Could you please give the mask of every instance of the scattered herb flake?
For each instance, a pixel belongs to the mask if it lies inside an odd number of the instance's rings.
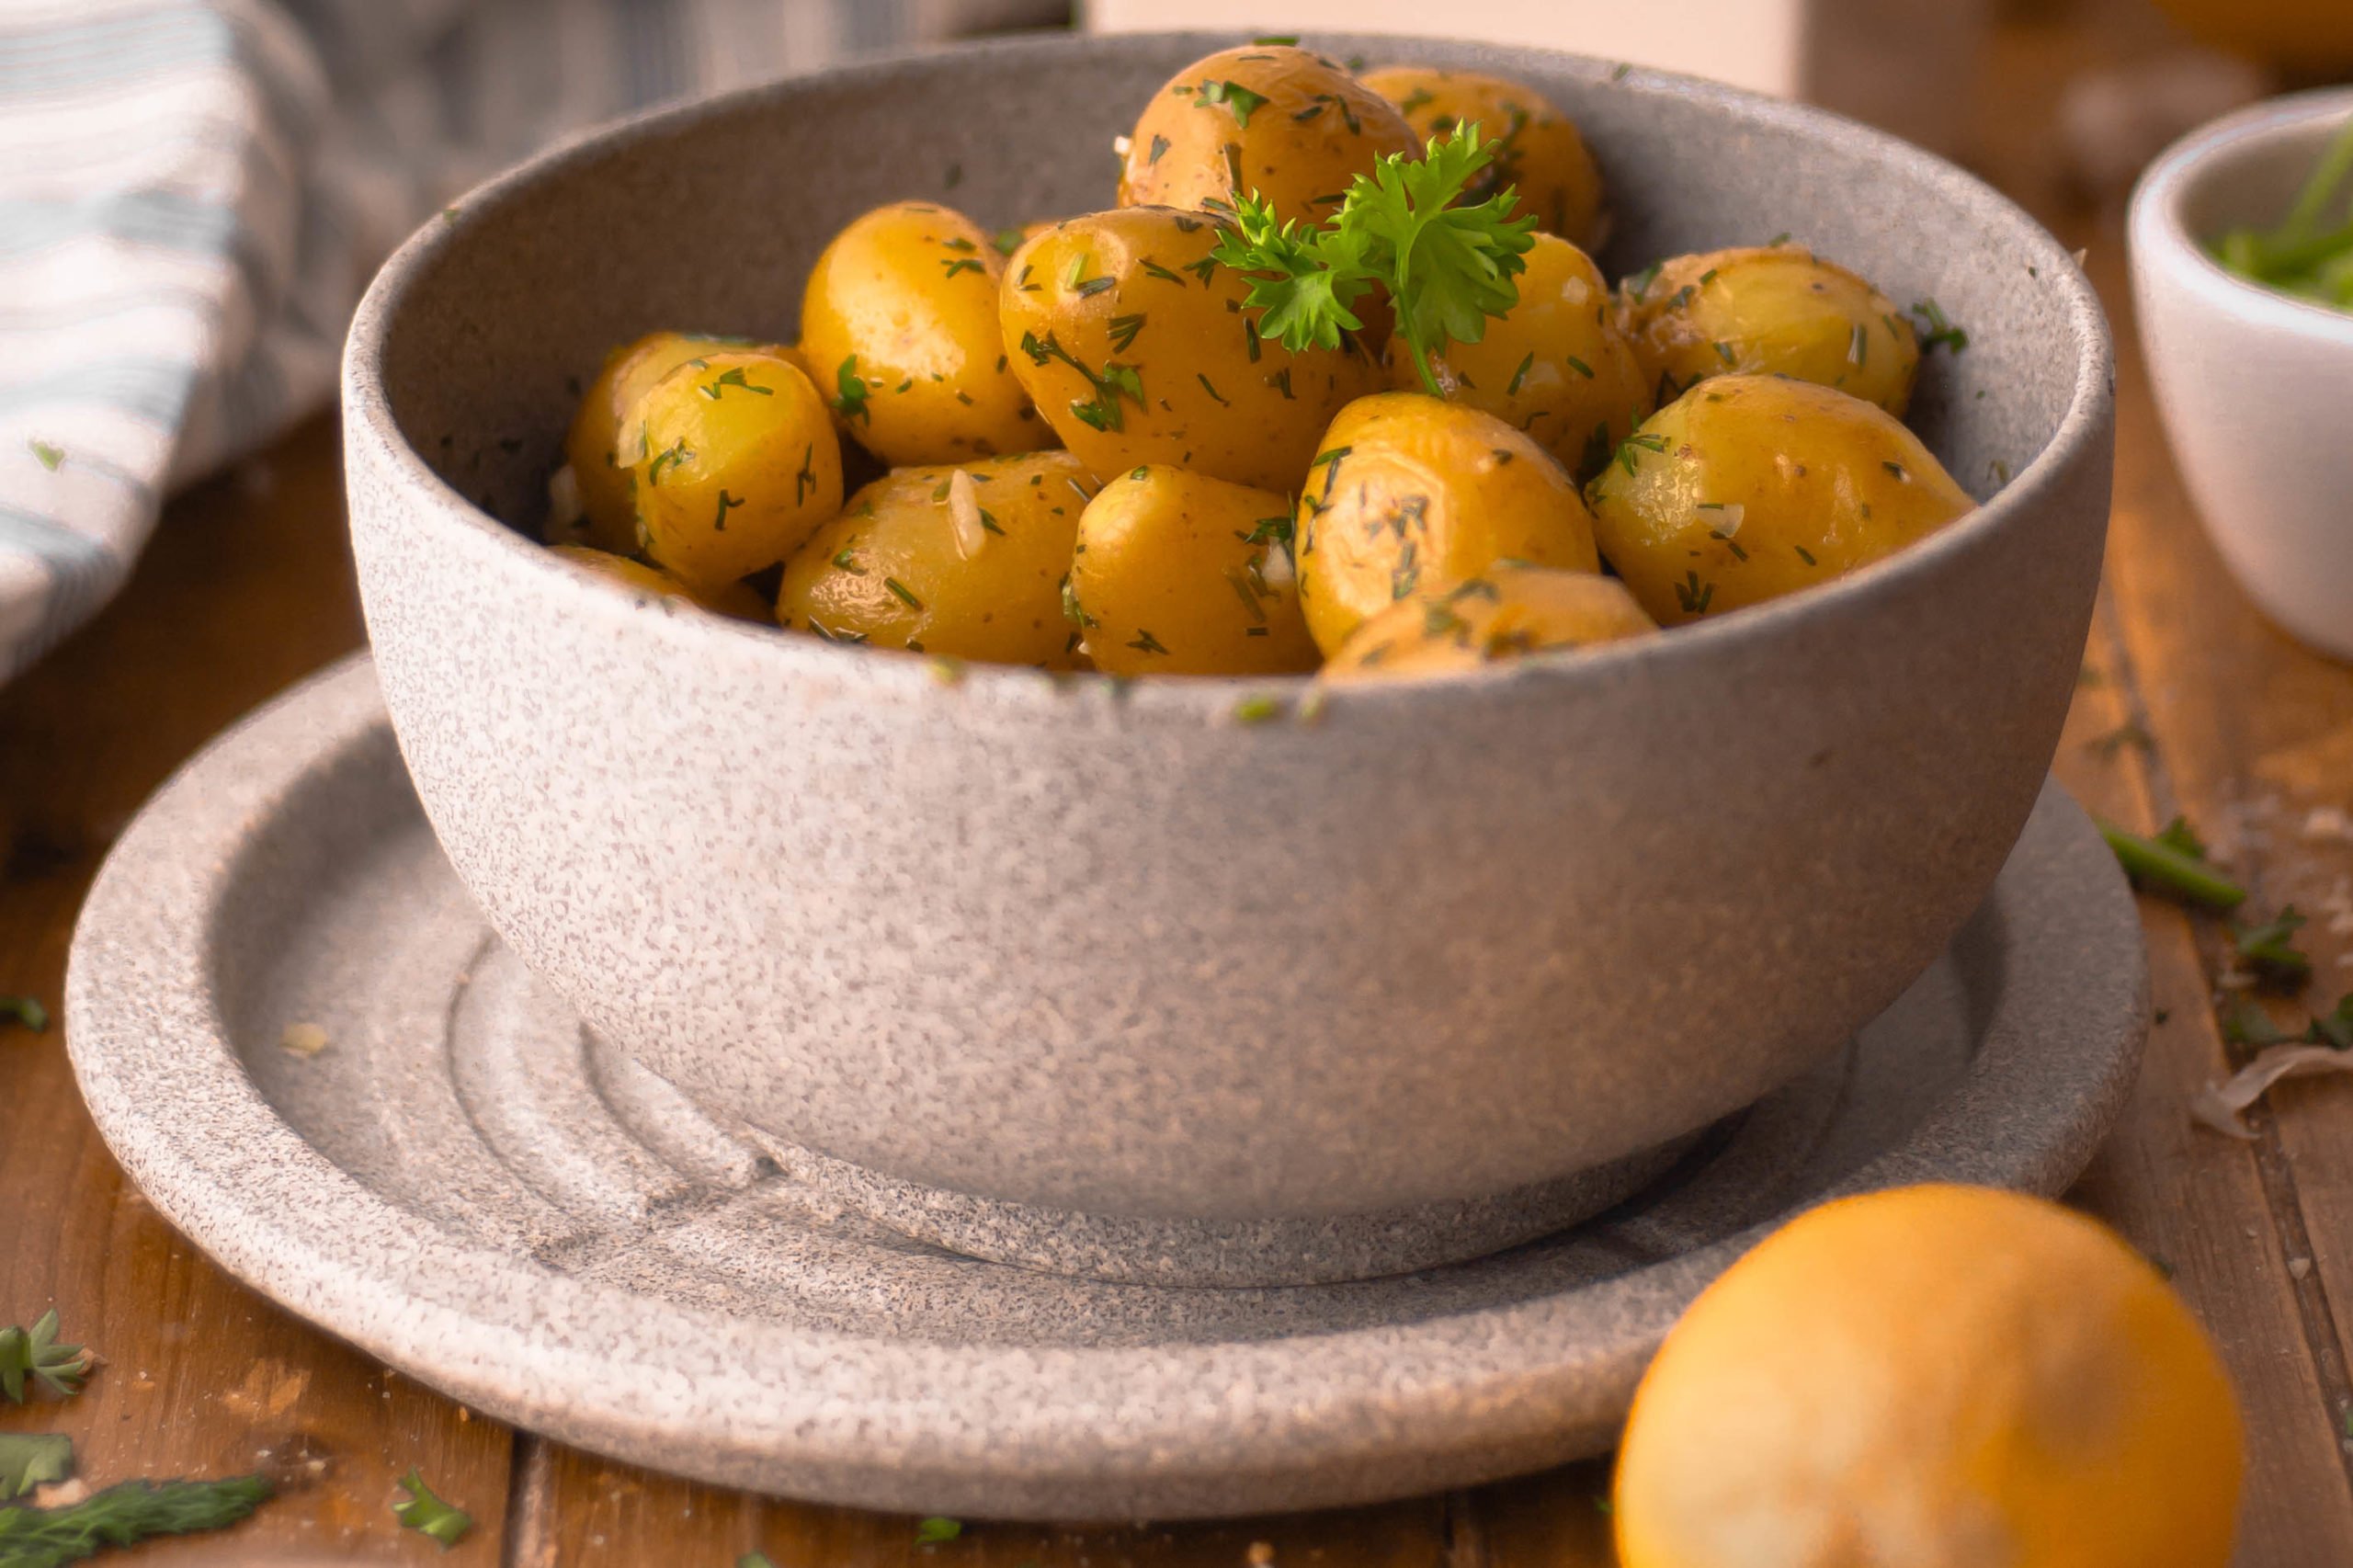
[[[1222,103],[1231,109],[1238,125],[1246,130],[1253,112],[1268,101],[1267,97],[1230,80],[1203,80],[1194,105],[1198,108]]]
[[[2310,957],[2293,946],[2293,935],[2308,922],[2290,903],[2268,923],[2248,926],[2232,922],[2231,934],[2235,949],[2261,979],[2278,985],[2298,987],[2310,980],[2313,970]]]
[[[1262,723],[1280,717],[1283,710],[1279,699],[1268,694],[1254,693],[1237,699],[1232,710],[1235,722],[1247,724]]]
[[[1921,351],[1925,354],[1941,347],[1957,355],[1968,347],[1969,337],[1965,331],[1950,323],[1933,298],[1920,301],[1912,307],[1911,313],[1920,318],[1925,330],[1919,333]]]
[[[72,1438],[64,1435],[0,1433],[0,1504],[29,1494],[38,1485],[64,1481],[71,1475],[74,1463]]]
[[[459,1542],[473,1524],[471,1515],[437,1496],[424,1481],[419,1471],[413,1467],[398,1483],[407,1494],[407,1501],[393,1506],[394,1518],[404,1527],[434,1540],[446,1551]]]
[[[53,444],[36,438],[28,439],[28,449],[44,469],[51,472],[57,472],[64,460],[66,454],[63,449]]]
[[[944,278],[951,278],[967,270],[979,274],[985,274],[985,265],[977,257],[960,257],[951,259],[943,258],[943,265],[945,268]]]
[[[863,419],[870,425],[870,414],[867,404],[869,391],[866,383],[857,371],[857,355],[846,357],[837,369],[836,379],[837,395],[832,403],[847,424]]]
[[[1506,387],[1506,396],[1516,396],[1519,392],[1529,371],[1532,367],[1534,356],[1532,348],[1523,358],[1510,378]]]
[[[963,1527],[960,1520],[943,1517],[930,1517],[918,1521],[915,1539],[918,1544],[936,1544],[956,1540],[962,1534]]]
[[[77,1393],[90,1369],[90,1358],[83,1346],[58,1344],[59,1317],[53,1307],[36,1321],[30,1330],[13,1325],[0,1329],[0,1395],[19,1405],[27,1402],[28,1378],[61,1399]]]
[[[718,401],[725,390],[732,387],[762,396],[774,396],[773,389],[756,385],[748,381],[745,367],[735,367],[725,371],[699,389],[704,396],[712,401]]]
[[[1142,312],[1111,316],[1107,324],[1111,346],[1115,352],[1125,353],[1130,349],[1137,334],[1146,323],[1146,315]]]
[[[999,254],[1009,257],[1022,244],[1025,238],[1022,229],[1017,226],[999,230],[992,236],[991,244]]]
[[[719,493],[714,526],[714,531],[724,531],[727,513],[732,509],[744,504],[742,500],[732,497],[729,492],[723,486]]]
[[[2260,1048],[2280,1043],[2289,1038],[2273,1021],[2260,1004],[2250,998],[2235,998],[2222,1010],[2221,1021],[2223,1038],[2228,1042]]]
[[[2204,847],[2184,818],[2177,817],[2163,832],[2151,837],[2133,834],[2102,818],[2096,824],[2122,867],[2138,885],[2189,902],[2226,909],[2235,907],[2246,899],[2246,891],[2212,869],[2207,860]]]
[[[1136,638],[1124,644],[1128,648],[1145,653],[1166,655],[1169,650],[1158,641],[1149,630],[1140,629]]]
[[[1204,373],[1197,373],[1197,379],[1210,396],[1222,406],[1232,407],[1231,403],[1221,394]]]
[[[895,577],[886,576],[883,581],[885,588],[909,608],[919,612],[925,609],[924,602]]]
[[[1689,614],[1704,614],[1711,602],[1714,585],[1711,582],[1702,584],[1694,571],[1688,571],[1685,583],[1673,585],[1681,609]]]
[[[50,1011],[37,999],[29,995],[0,994],[0,1020],[11,1019],[36,1034],[46,1032],[51,1021]]]
[[[1156,165],[1170,149],[1171,143],[1165,135],[1154,134],[1148,147],[1146,162],[1148,165]]]

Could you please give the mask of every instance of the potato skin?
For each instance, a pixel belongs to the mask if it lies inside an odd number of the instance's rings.
[[[1168,464],[1252,487],[1290,491],[1299,483],[1327,423],[1350,400],[1379,388],[1382,372],[1353,346],[1294,353],[1255,335],[1255,315],[1245,312],[1245,278],[1211,259],[1219,231],[1205,218],[1166,208],[1131,207],[1066,221],[1027,243],[1010,257],[1000,295],[1002,333],[1015,370],[1051,430],[1097,473],[1116,473],[1142,464]]]
[[[684,600],[713,613],[740,620],[765,621],[770,619],[768,607],[753,589],[738,582],[712,591],[697,591],[664,571],[623,556],[587,546],[560,545],[551,549],[554,555],[630,591],[652,594],[660,598]]]
[[[634,404],[665,375],[692,357],[747,348],[799,361],[794,349],[745,338],[657,331],[613,348],[582,397],[563,446],[579,502],[579,516],[566,523],[551,518],[547,541],[551,544],[581,544],[626,556],[638,549],[630,466],[637,455],[633,426],[624,429]],[[620,450],[623,434],[631,436],[627,452]]]
[[[1005,263],[990,234],[962,214],[932,202],[902,201],[873,209],[844,227],[821,254],[805,286],[801,312],[802,348],[821,390],[835,407],[844,432],[890,465],[955,462],[992,454],[1029,450],[1043,444],[1043,429],[1006,361],[996,322],[997,287]]]
[[[1480,343],[1449,345],[1432,368],[1451,400],[1486,412],[1534,437],[1572,472],[1582,477],[1597,470],[1652,409],[1650,382],[1618,322],[1608,285],[1598,267],[1575,245],[1551,234],[1538,233],[1525,258],[1528,269],[1517,279],[1520,301],[1503,317],[1490,320]],[[1403,337],[1391,339],[1384,357],[1391,385],[1399,390],[1419,390],[1422,383]]]
[[[1815,383],[1775,376],[1738,375],[1706,380],[1645,422],[1641,434],[1586,490],[1602,551],[1648,613],[1669,626],[1753,605],[1832,579],[1895,551],[1970,511],[1974,504],[1912,433],[1878,405]]]
[[[1379,158],[1394,153],[1417,155],[1424,144],[1394,107],[1341,67],[1308,51],[1282,45],[1255,45],[1217,51],[1173,75],[1147,104],[1131,132],[1117,198],[1120,206],[1218,207],[1230,211],[1237,196],[1256,190],[1285,218],[1318,222],[1337,208],[1357,174],[1369,174]]]
[[[1310,631],[1326,655],[1336,654],[1362,621],[1418,591],[1438,591],[1482,573],[1501,559],[1574,571],[1599,571],[1592,521],[1572,479],[1533,438],[1480,410],[1409,392],[1384,392],[1351,403],[1328,427],[1302,494],[1297,522],[1300,592]]]
[[[642,427],[640,459],[632,465],[640,540],[648,558],[695,590],[715,591],[786,558],[841,504],[840,450],[827,407],[807,376],[793,363],[770,354],[736,350],[692,358],[664,376],[636,406]]]
[[[1097,668],[1110,674],[1257,675],[1313,671],[1321,660],[1300,608],[1288,544],[1290,500],[1288,494],[1243,486],[1164,465],[1142,465],[1109,479],[1080,518],[1067,603],[1080,613],[1086,648]]]
[[[1599,574],[1499,564],[1450,586],[1398,601],[1362,623],[1321,674],[1328,681],[1358,681],[1449,674],[1520,659],[1531,654],[1652,634],[1658,629],[1620,581]]]
[[[1908,403],[1920,357],[1916,333],[1890,300],[1861,277],[1798,247],[1786,244],[1722,250],[1672,258],[1652,274],[1628,279],[1620,290],[1624,323],[1657,401],[1664,403],[1707,377],[1733,373],[1774,373],[1835,387],[1877,404],[1900,418]]]
[[[1080,517],[1097,486],[1094,476],[1069,452],[1045,451],[942,465],[899,469],[864,487],[786,564],[776,614],[779,625],[835,640],[987,662],[1074,668],[1078,631],[1064,616],[1061,585],[1072,561]],[[950,500],[950,485],[960,470],[972,476],[977,502],[991,526],[969,560],[962,551]]]
[[[1393,104],[1423,142],[1473,122],[1498,143],[1495,159],[1472,184],[1464,199],[1480,202],[1507,187],[1518,188],[1518,213],[1534,213],[1540,230],[1590,249],[1604,239],[1604,193],[1601,175],[1575,123],[1539,93],[1525,85],[1492,75],[1396,64],[1370,71],[1360,78],[1362,84]]]

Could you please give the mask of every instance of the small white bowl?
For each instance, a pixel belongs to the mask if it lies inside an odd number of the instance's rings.
[[[2336,88],[2280,97],[2226,116],[2180,141],[2151,165],[2132,197],[2130,224],[2131,267],[2136,309],[2161,416],[2188,487],[2222,556],[2260,609],[2297,638],[2338,658],[2353,658],[2353,314],[2283,294],[2225,270],[2202,247],[2240,224],[2268,228],[2281,220],[2335,130],[2353,112],[2353,89]]]

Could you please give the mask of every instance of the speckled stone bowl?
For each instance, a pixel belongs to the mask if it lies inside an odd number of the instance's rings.
[[[574,398],[608,345],[661,325],[790,335],[804,269],[837,226],[881,199],[928,196],[995,225],[1107,205],[1117,171],[1108,142],[1174,70],[1231,39],[1199,35],[1018,40],[792,80],[631,122],[494,180],[401,249],[360,307],[343,376],[353,536],[372,642],[404,756],[448,856],[508,943],[597,1026],[704,1108],[891,1224],[968,1252],[1109,1278],[1214,1283],[1346,1278],[1472,1256],[1578,1217],[1638,1182],[1686,1136],[1821,1060],[1907,986],[1979,903],[2035,802],[2074,685],[2101,557],[2110,468],[2110,351],[2095,297],[2056,242],[1972,177],[1901,143],[1813,110],[1566,55],[1393,40],[1316,39],[1328,51],[1491,70],[1535,82],[1579,119],[1604,165],[1618,219],[1608,267],[1789,232],[1909,302],[1934,296],[1971,338],[1927,363],[1912,422],[1984,507],[1922,546],[1833,586],[1641,644],[1447,682],[1348,688],[1316,705],[1305,682],[1170,679],[1128,686],[979,667],[949,684],[923,658],[838,647],[635,601],[562,567],[528,539]]]

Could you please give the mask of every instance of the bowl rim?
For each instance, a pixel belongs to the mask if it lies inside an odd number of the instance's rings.
[[[2063,483],[2109,419],[2114,349],[2103,308],[2078,259],[2026,210],[1972,174],[1900,138],[1834,112],[1691,76],[1564,51],[1512,48],[1507,54],[1608,91],[1698,101],[1722,112],[1733,126],[1776,130],[1848,148],[1949,191],[1979,220],[1979,231],[2018,247],[2013,259],[2059,291],[2076,359],[2066,410],[2045,445],[1991,497],[1933,535],[1832,582],[1736,612],[1569,653],[1412,678],[1346,683],[1345,702],[1370,708],[1458,699],[1468,693],[1540,695],[1564,682],[1599,686],[1688,661],[1716,661],[1938,575],[1948,560],[1972,551]],[[910,67],[955,59],[1051,69],[1091,52],[1115,53],[1182,44],[1204,55],[1233,45],[1236,34],[1223,29],[1106,33],[1049,32],[896,50],[638,113],[586,130],[484,181],[409,234],[381,267],[356,308],[338,378],[347,450],[366,443],[389,476],[489,551],[532,556],[575,616],[599,618],[617,630],[640,604],[490,514],[441,478],[397,426],[384,386],[382,356],[409,290],[424,280],[457,238],[512,201],[625,149],[790,97],[815,84],[885,85]],[[762,625],[697,613],[660,618],[670,635],[756,641],[780,678],[835,686],[878,702],[938,701],[949,686],[1035,714],[1063,715],[1070,673],[830,644]],[[1320,718],[1327,687],[1308,673],[1251,676],[1077,676],[1109,687],[1131,716],[1188,722],[1254,722],[1269,714],[1248,706],[1268,696],[1295,699],[1295,717]],[[1406,63],[1429,47],[1506,52],[1503,46],[1431,37],[1331,33],[1311,39],[1331,50],[1392,51]]]
[[[2225,268],[2189,229],[2183,209],[2211,179],[2228,174],[2239,159],[2301,135],[2319,124],[2353,118],[2353,86],[2337,85],[2265,98],[2209,121],[2176,140],[2143,171],[2130,198],[2128,227],[2132,270],[2144,280],[2161,268],[2165,278],[2205,302],[2253,324],[2353,347],[2353,313],[2285,293]]]

